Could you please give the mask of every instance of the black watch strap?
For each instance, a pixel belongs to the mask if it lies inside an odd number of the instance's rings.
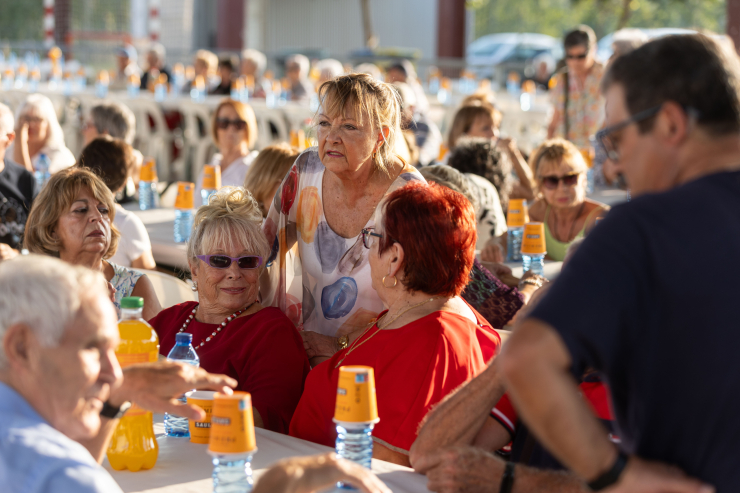
[[[499,491],[499,493],[511,493],[513,487],[514,481],[514,473],[515,463],[511,462],[507,462],[504,471]]]
[[[616,483],[627,464],[629,458],[627,455],[620,451],[616,460],[612,467],[597,478],[587,484],[592,491],[600,491]]]
[[[116,407],[111,405],[106,401],[103,406],[100,412],[100,416],[111,419],[120,419],[128,410],[131,406],[131,402],[124,402],[120,407]]]

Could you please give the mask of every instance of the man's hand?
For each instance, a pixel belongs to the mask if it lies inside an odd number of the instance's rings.
[[[316,357],[320,357],[331,358],[335,353],[339,351],[338,342],[338,338],[324,335],[314,331],[305,330],[300,332],[300,334],[303,339],[304,348],[309,359]]]
[[[4,243],[0,243],[0,261],[5,260],[9,260],[18,256],[19,254],[18,250],[13,249],[8,245]]]
[[[648,461],[632,456],[626,466],[618,482],[610,488],[602,490],[606,493],[714,493],[714,487],[689,477],[678,468],[661,463]]]
[[[201,368],[181,363],[163,360],[157,362],[132,365],[123,369],[123,383],[119,388],[112,391],[109,401],[112,405],[117,406],[127,401],[131,401],[143,408],[153,412],[173,414],[195,420],[205,419],[205,412],[200,408],[193,405],[180,403],[176,398],[193,389],[217,391],[228,394],[232,393],[231,388],[237,386],[237,381],[225,375],[211,374]]]
[[[499,138],[496,143],[496,146],[503,151],[507,152],[514,153],[518,151],[518,146],[517,148],[516,141],[512,138]]]
[[[442,493],[498,493],[505,466],[503,461],[480,449],[472,447],[455,447],[431,453],[420,458],[414,465],[416,472],[424,471],[428,479],[427,487],[430,491]]]
[[[348,483],[366,493],[392,493],[371,471],[354,463],[339,458],[332,452],[324,455],[304,457],[296,457],[283,460],[277,463],[264,473],[254,488],[253,493],[281,492],[286,493],[308,493],[322,490],[333,485],[337,482],[343,482]]]

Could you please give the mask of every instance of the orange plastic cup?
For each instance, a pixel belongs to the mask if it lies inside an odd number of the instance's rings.
[[[379,422],[373,368],[368,366],[344,366],[340,368],[335,408],[334,423],[375,423]]]
[[[580,152],[581,153],[588,168],[592,168],[593,166],[593,161],[595,156],[595,152],[593,148],[589,147],[587,148],[581,149]]]
[[[150,157],[145,157],[140,172],[140,181],[153,181],[157,180],[157,176],[156,165],[154,158]]]
[[[524,225],[523,237],[521,249],[521,253],[526,255],[543,254],[547,253],[545,236],[544,231],[544,223],[540,222],[532,222]]]
[[[194,209],[194,199],[193,194],[195,185],[191,182],[178,182],[178,191],[175,203],[175,209]]]
[[[254,429],[251,396],[248,392],[237,391],[230,395],[217,393],[214,397],[211,419],[211,426],[208,453],[215,455],[242,455],[253,453],[257,449]]]
[[[510,199],[508,204],[507,223],[507,227],[522,227],[528,222],[528,214],[526,202],[524,199]]]
[[[217,189],[217,190],[221,188],[221,170],[220,165],[205,165],[204,168],[203,189]]]
[[[206,415],[204,420],[200,421],[188,420],[189,424],[190,441],[194,443],[204,444],[208,444],[210,439],[211,419],[213,408],[214,397],[217,392],[211,391],[193,391],[185,393],[188,404],[193,404],[203,409]]]
[[[301,129],[296,130],[290,130],[290,144],[300,150],[304,150],[305,140],[305,132]]]

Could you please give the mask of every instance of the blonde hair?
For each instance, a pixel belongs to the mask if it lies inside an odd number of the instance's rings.
[[[258,204],[252,195],[242,187],[224,187],[210,197],[208,204],[200,207],[197,211],[194,220],[193,230],[187,245],[187,257],[191,264],[198,262],[197,255],[207,254],[218,245],[225,245],[228,249],[233,250],[242,248],[250,250],[262,257],[261,274],[270,253],[270,246],[261,228],[263,218]]]
[[[263,208],[263,202],[273,197],[266,197],[283,179],[288,172],[300,153],[298,149],[286,143],[279,143],[262,149],[249,168],[244,181],[244,188],[250,192],[261,208],[263,217],[266,217],[268,211]]]
[[[400,103],[398,94],[391,85],[377,80],[367,74],[360,74],[354,73],[340,76],[324,83],[320,87],[318,93],[320,104],[319,111],[330,117],[339,115],[346,116],[348,109],[353,110],[360,123],[364,125],[364,119],[368,118],[373,128],[380,131],[384,128],[388,128],[388,135],[383,134],[384,143],[380,145],[374,157],[375,166],[386,174],[395,154],[396,142],[400,133]]]
[[[220,102],[213,114],[211,130],[213,140],[218,146],[217,122],[219,111],[225,106],[231,106],[242,120],[246,122],[245,134],[248,148],[251,149],[255,146],[257,139],[257,123],[254,111],[249,105],[229,98],[226,98]]]
[[[542,175],[541,171],[543,162],[554,164],[558,164],[564,161],[572,166],[579,173],[585,173],[588,168],[583,156],[576,146],[567,140],[560,138],[545,140],[530,156],[529,165],[535,176],[537,192],[539,194],[541,186],[541,181]]]
[[[34,201],[28,217],[24,237],[24,246],[29,252],[59,257],[60,241],[51,236],[61,216],[67,212],[78,196],[81,189],[86,188],[91,192],[95,199],[104,204],[108,210],[108,217],[110,221],[111,237],[107,251],[103,255],[103,259],[109,259],[115,254],[120,238],[120,234],[113,224],[115,213],[115,204],[113,195],[102,179],[86,168],[76,166],[59,171],[53,175]]]
[[[218,58],[216,54],[208,50],[202,49],[196,51],[194,57],[194,61],[201,61],[206,65],[208,74],[214,74],[218,63]]]
[[[480,117],[490,117],[493,123],[493,128],[499,128],[501,121],[501,114],[494,106],[479,99],[471,99],[469,104],[462,106],[456,113],[452,123],[447,142],[450,150],[454,149],[459,139],[469,132],[475,120]]]
[[[45,146],[52,148],[59,148],[65,146],[64,139],[64,134],[58,120],[56,111],[53,104],[49,98],[41,94],[36,93],[28,96],[17,108],[15,121],[16,125],[20,125],[21,116],[32,113],[46,121],[48,126],[48,131]],[[17,133],[21,128],[16,128]]]

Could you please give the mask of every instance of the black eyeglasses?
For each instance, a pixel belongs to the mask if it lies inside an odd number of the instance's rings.
[[[245,129],[247,125],[244,120],[238,119],[230,120],[226,118],[217,118],[216,123],[218,128],[222,130],[226,130],[231,124],[236,130],[240,131]]]
[[[616,146],[610,135],[624,128],[633,123],[638,123],[656,115],[663,106],[659,105],[636,114],[616,124],[598,131],[596,135],[596,139],[604,151],[607,157],[614,162],[618,162],[619,156]]]
[[[566,55],[566,59],[571,60],[582,60],[586,59],[588,55],[587,53],[582,53],[584,54],[572,55]]]
[[[383,235],[372,232],[372,228],[367,228],[362,230],[361,234],[364,247],[368,249],[372,247],[373,242],[372,237],[382,238]]]
[[[197,258],[203,261],[212,267],[219,269],[225,269],[231,266],[232,262],[235,261],[240,269],[254,269],[259,267],[262,263],[262,257],[258,256],[245,256],[234,258],[224,255],[198,255]]]
[[[540,178],[541,181],[544,187],[551,190],[557,189],[560,182],[562,181],[563,185],[567,187],[571,187],[577,184],[580,173],[574,173],[563,176],[558,176],[554,175],[544,176]]]

